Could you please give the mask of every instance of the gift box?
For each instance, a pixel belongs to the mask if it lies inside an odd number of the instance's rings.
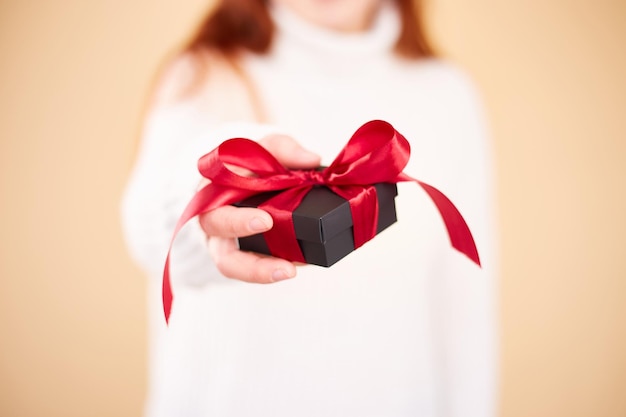
[[[199,173],[211,182],[195,193],[176,223],[164,267],[162,292],[164,314],[167,322],[170,315],[173,297],[169,271],[171,246],[182,227],[195,216],[229,204],[251,207],[260,206],[274,217],[274,227],[264,234],[240,239],[240,249],[279,256],[296,261],[326,266],[332,265],[396,221],[395,204],[396,182],[414,182],[426,192],[441,215],[452,246],[480,267],[480,259],[472,234],[458,209],[441,191],[430,185],[411,177],[402,171],[408,162],[410,151],[409,142],[387,122],[375,119],[360,127],[329,166],[321,170],[288,170],[270,153],[258,143],[244,138],[231,138],[198,160]],[[248,169],[253,175],[240,175],[229,169],[229,165]],[[372,192],[360,193],[367,184],[375,184],[378,209]],[[378,211],[378,221],[368,218]],[[352,204],[335,193],[354,200]]]
[[[354,250],[353,223],[349,202],[323,186],[316,186],[310,190],[295,210],[292,215],[297,241],[307,263],[328,267],[340,260]],[[391,183],[379,183],[375,185],[379,208],[377,228],[376,233],[379,233],[397,221],[395,202],[397,191],[396,185]],[[251,236],[239,238],[239,245],[241,250],[271,255],[263,234],[258,234]],[[256,207],[277,193],[261,193],[234,205],[241,207]]]

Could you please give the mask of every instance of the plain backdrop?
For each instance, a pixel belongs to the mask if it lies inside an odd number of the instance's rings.
[[[118,213],[119,200],[133,158],[143,103],[155,70],[163,56],[182,41],[211,0],[0,0],[0,415],[20,417],[140,416],[146,381],[145,279],[129,260],[122,242]],[[626,416],[626,248],[626,136],[626,2],[619,0],[582,1],[578,0],[431,0],[428,4],[429,27],[442,54],[466,68],[481,89],[492,124],[498,174],[499,217],[503,273],[500,288],[502,359],[500,415],[504,417]]]

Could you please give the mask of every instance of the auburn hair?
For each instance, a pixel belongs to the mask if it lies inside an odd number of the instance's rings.
[[[209,10],[208,14],[203,18],[187,43],[183,48],[183,52],[197,53],[208,50],[220,53],[227,57],[231,58],[240,51],[249,51],[254,53],[263,54],[268,52],[271,46],[274,33],[274,25],[268,9],[269,0],[219,0],[217,5]],[[432,47],[425,34],[421,4],[420,0],[393,0],[399,9],[401,18],[401,31],[395,46],[395,50],[399,55],[410,58],[423,58],[433,56],[434,52]]]

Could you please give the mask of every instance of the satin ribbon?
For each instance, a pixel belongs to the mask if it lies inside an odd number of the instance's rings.
[[[322,170],[287,170],[266,150],[256,142],[241,138],[229,139],[207,154],[201,157],[198,163],[200,174],[212,181],[194,195],[176,224],[170,246],[170,250],[178,232],[193,217],[225,205],[236,203],[261,192],[282,191],[259,206],[270,213],[274,221],[274,227],[263,235],[273,256],[299,262],[305,262],[297,241],[292,218],[292,213],[312,187],[322,184],[349,201],[353,222],[355,249],[374,237],[377,229],[378,207],[376,192],[372,185],[380,182],[393,183],[409,181],[415,182],[423,188],[432,200],[443,218],[452,246],[480,266],[479,255],[470,230],[459,211],[445,195],[435,188],[409,176],[402,171],[409,161],[410,149],[408,141],[388,123],[380,120],[374,120],[365,124],[357,130],[330,166]],[[169,272],[170,252],[168,252],[164,268],[162,294],[165,317],[168,322],[173,298]],[[230,170],[227,165],[237,166],[252,171],[253,176],[241,176]]]

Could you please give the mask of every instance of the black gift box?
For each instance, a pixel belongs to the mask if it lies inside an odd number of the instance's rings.
[[[324,186],[317,186],[310,190],[301,203],[293,212],[293,221],[298,242],[307,263],[328,267],[332,265],[354,250],[353,225],[349,202]],[[377,229],[377,234],[397,221],[394,197],[398,194],[396,184],[386,183],[375,184],[379,206],[379,213]],[[241,250],[266,254],[270,253],[262,233],[252,236],[239,238],[239,245]],[[234,205],[242,207],[256,207],[276,193],[262,193]]]

